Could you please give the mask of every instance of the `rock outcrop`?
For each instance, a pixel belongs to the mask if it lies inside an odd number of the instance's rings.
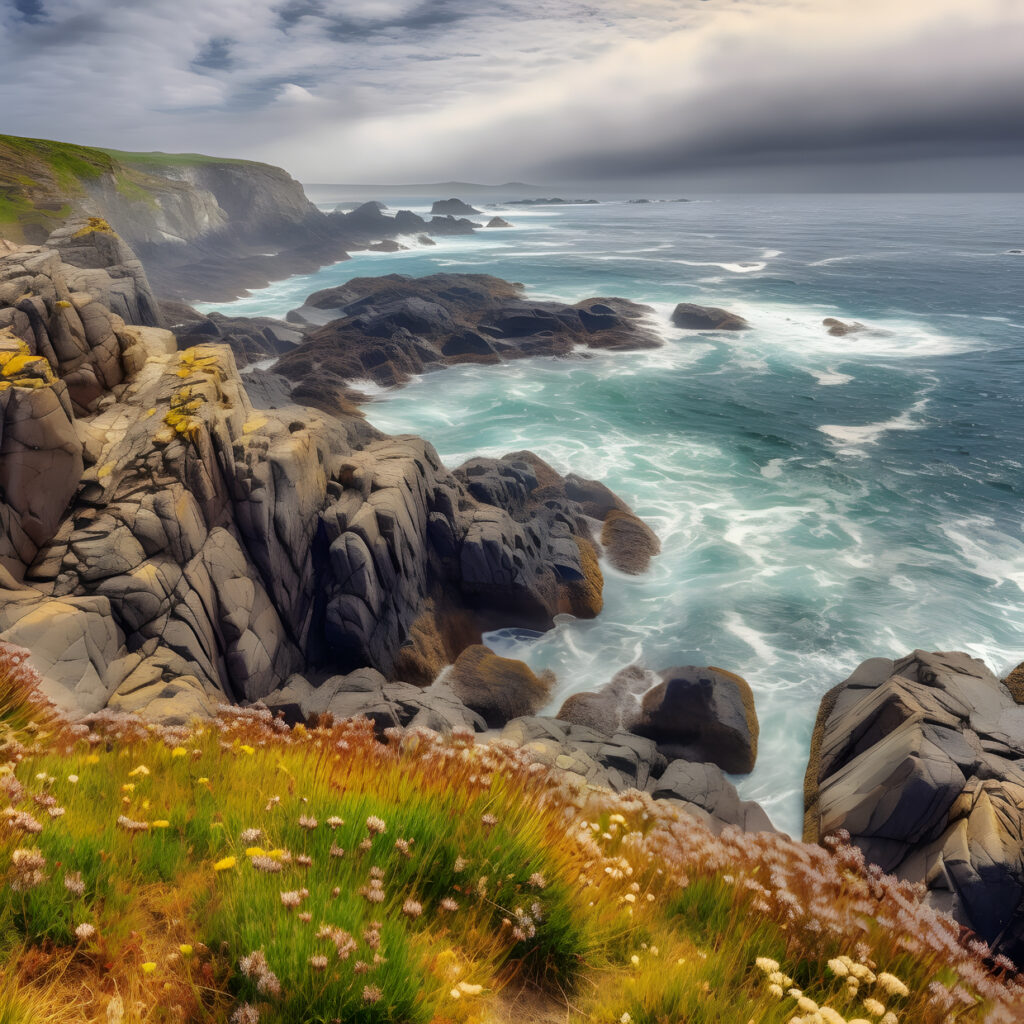
[[[735,331],[748,329],[750,325],[743,317],[718,307],[709,307],[688,303],[680,303],[674,309],[671,320],[674,326],[689,330],[716,331],[720,330]]]
[[[439,200],[434,202],[431,209],[432,215],[447,215],[464,216],[479,215],[481,212],[458,198],[451,198],[446,200]]]
[[[368,669],[410,684],[427,684],[488,628],[513,625],[546,630],[560,613],[593,617],[601,608],[602,579],[591,531],[593,503],[569,495],[606,496],[600,483],[562,477],[530,453],[447,471],[430,445],[417,437],[383,437],[358,414],[331,415],[293,402],[280,377],[260,372],[242,378],[226,344],[202,344],[180,351],[174,334],[157,328],[127,326],[89,293],[69,291],[67,277],[76,273],[55,251],[29,247],[0,258],[0,323],[4,323],[0,482],[4,487],[0,635],[31,650],[50,697],[76,715],[114,706],[170,721],[209,711],[218,700],[250,701],[269,696],[299,669],[325,679]],[[509,702],[504,715],[525,709]]]
[[[482,717],[490,728],[500,728],[513,718],[534,714],[547,702],[554,680],[554,673],[546,672],[538,676],[524,662],[498,656],[483,645],[472,645],[461,652],[448,672],[442,677],[444,682],[465,705]]]
[[[488,228],[510,228],[514,226],[511,223],[499,216],[492,217],[485,226]]]
[[[342,286],[312,294],[303,306],[287,315],[290,322],[322,326],[309,329],[302,349],[283,358],[275,369],[298,384],[344,393],[352,382],[369,380],[389,387],[427,370],[463,362],[490,363],[536,355],[567,355],[578,349],[632,350],[658,347],[662,341],[642,321],[650,309],[621,299],[591,299],[572,305],[533,301],[522,294],[522,287],[487,275],[435,274],[418,279],[400,275],[355,279]]]
[[[972,929],[984,940],[1017,960],[1024,954],[1024,727],[1024,709],[983,663],[965,654],[916,652],[896,662],[880,658],[869,660],[823,698],[816,725],[805,786],[805,839],[812,841],[845,828],[868,859],[886,871],[927,886],[929,901]]]

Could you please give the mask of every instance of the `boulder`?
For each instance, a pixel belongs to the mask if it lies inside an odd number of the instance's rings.
[[[487,228],[510,228],[514,226],[511,223],[499,216],[494,216],[486,225]]]
[[[600,538],[606,556],[613,567],[630,575],[639,575],[646,571],[652,557],[660,552],[660,541],[652,529],[631,512],[613,508],[605,517]]]
[[[1016,959],[1024,953],[1024,773],[1024,708],[982,662],[962,653],[931,653],[919,650],[898,661],[872,658],[823,698],[816,725],[805,784],[805,839],[812,841],[844,828],[868,860],[901,877],[927,886],[928,901],[975,931],[982,939]]]
[[[752,801],[742,801],[733,785],[723,774],[721,769],[713,763],[700,763],[677,759],[672,760],[660,778],[649,780],[646,789],[656,799],[669,800],[700,809],[710,815],[713,820],[735,825],[748,832],[775,831],[767,814],[760,805]]]
[[[670,319],[674,326],[689,330],[700,330],[704,331],[717,330],[736,331],[749,329],[750,325],[743,317],[717,307],[707,307],[689,303],[680,303],[675,308]]]
[[[666,756],[701,762],[710,761],[730,773],[746,773],[752,770],[756,759],[759,727],[750,686],[742,677],[721,669],[688,666],[664,670],[659,673],[662,681],[643,695],[639,717],[631,730],[655,740]]]
[[[482,645],[473,645],[463,650],[443,679],[452,692],[469,708],[483,717],[489,728],[500,728],[513,718],[534,714],[547,702],[555,680],[553,673],[546,671],[537,676],[524,662],[499,656]]]
[[[641,714],[641,701],[644,694],[662,682],[657,674],[638,665],[633,665],[620,670],[611,681],[596,691],[584,691],[570,695],[563,703],[556,716],[560,720],[610,734],[621,731],[632,731],[634,726],[638,724]]]

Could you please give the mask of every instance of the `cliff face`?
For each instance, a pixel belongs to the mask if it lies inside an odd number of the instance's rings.
[[[43,243],[53,229],[72,218],[87,215],[105,218],[132,246],[191,242],[228,231],[238,237],[256,239],[287,228],[300,228],[325,219],[305,196],[300,184],[279,168],[248,161],[218,159],[197,155],[135,154],[0,135],[0,233],[14,241]]]

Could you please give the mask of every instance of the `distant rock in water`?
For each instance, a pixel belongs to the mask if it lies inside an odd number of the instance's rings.
[[[1024,255],[1024,249],[1009,249],[1006,254],[1017,255]]]
[[[499,216],[495,216],[486,225],[487,228],[509,228],[513,226],[512,224]]]
[[[297,385],[305,384],[321,391],[344,392],[350,383],[368,379],[386,387],[402,383],[413,376],[444,365],[464,362],[491,363],[537,355],[568,356],[578,349],[634,350],[659,347],[662,341],[642,321],[650,309],[623,299],[593,298],[573,305],[533,300],[523,295],[521,287],[488,275],[436,274],[420,278],[397,275],[355,279],[342,286],[313,293],[302,307],[287,314],[289,322],[323,326],[309,332],[302,348],[285,356],[275,369]]]
[[[372,243],[368,247],[369,251],[388,253],[392,253],[400,251],[405,251],[408,247],[403,245],[392,239],[388,239]]]
[[[476,209],[458,198],[451,198],[446,200],[435,201],[432,206],[431,210],[431,214],[436,215],[454,215],[458,216],[473,215],[478,215],[482,212]]]
[[[553,198],[536,198],[534,199],[526,199],[508,200],[505,205],[535,206],[554,205],[595,205],[599,202],[595,199],[575,199]]]
[[[868,328],[863,324],[859,322],[854,322],[848,323],[832,317],[829,317],[822,320],[822,325],[828,328],[829,335],[837,337],[842,337],[866,331]]]
[[[427,246],[436,246],[437,244],[434,240],[427,235],[421,234],[417,236],[417,241],[420,245]]]
[[[869,660],[823,697],[814,731],[805,784],[805,841],[816,841],[843,828],[870,861],[906,880],[927,885],[927,901],[972,929],[981,938],[1018,962],[1024,953],[1024,710],[1018,703],[1021,676],[1010,673],[1013,689],[998,680],[982,662],[964,653],[931,653],[919,650],[895,662],[881,657]]]
[[[743,317],[718,307],[707,307],[689,303],[681,303],[676,306],[670,321],[677,327],[692,330],[723,330],[736,331],[749,329],[750,325]]]

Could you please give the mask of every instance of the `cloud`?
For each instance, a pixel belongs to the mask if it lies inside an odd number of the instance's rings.
[[[577,0],[218,0],[180,0],[172,7],[159,0],[20,0],[0,7],[0,28],[10,40],[0,72],[6,131],[137,149],[202,150],[279,162],[305,180],[382,180],[461,178],[595,182],[747,174],[753,183],[765,169],[841,168],[844,181],[855,164],[886,163],[902,167],[939,161],[977,162],[1022,152],[1024,78],[1024,8],[1015,0],[860,0]]]

